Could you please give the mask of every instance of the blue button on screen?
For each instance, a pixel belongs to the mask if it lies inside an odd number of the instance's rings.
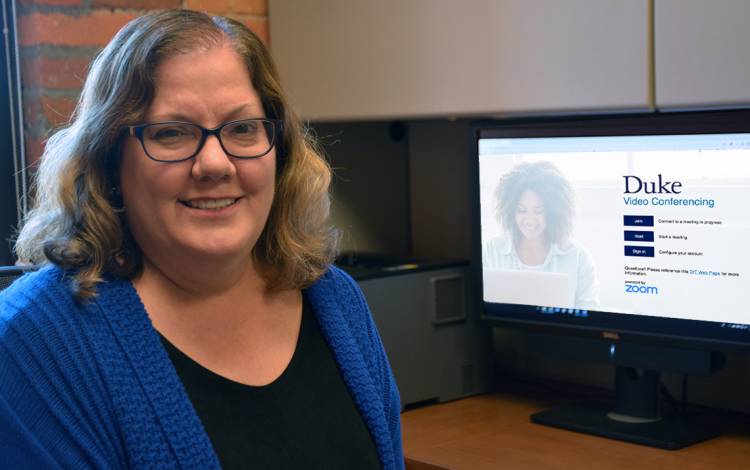
[[[638,257],[654,257],[654,247],[648,246],[624,246],[624,252],[625,256]]]
[[[624,226],[633,226],[654,227],[654,216],[646,216],[624,215]]]
[[[624,241],[630,241],[653,242],[654,240],[654,231],[632,231],[626,230],[624,233]]]

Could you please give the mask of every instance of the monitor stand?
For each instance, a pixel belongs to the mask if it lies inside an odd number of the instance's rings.
[[[673,450],[716,437],[719,433],[717,429],[696,422],[684,416],[666,416],[661,413],[659,397],[660,373],[654,370],[645,370],[617,365],[615,373],[615,388],[616,398],[614,408],[576,407],[571,406],[550,409],[531,415],[531,422],[660,448]]]

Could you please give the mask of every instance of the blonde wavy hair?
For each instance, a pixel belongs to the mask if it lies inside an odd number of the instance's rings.
[[[286,102],[273,61],[263,42],[242,24],[230,19],[187,10],[172,10],[153,13],[138,18],[125,25],[92,62],[79,101],[68,126],[55,133],[47,142],[35,180],[35,205],[26,217],[16,239],[15,250],[20,262],[39,264],[51,262],[70,272],[75,282],[76,295],[80,298],[92,297],[105,272],[128,280],[138,276],[143,270],[143,257],[129,230],[119,194],[119,167],[124,127],[139,124],[154,95],[154,71],[165,59],[196,50],[204,50],[228,42],[246,63],[253,86],[260,96],[266,116],[283,122],[282,138],[276,142],[277,168],[274,201],[265,227],[250,256],[262,267],[262,273],[270,289],[301,288],[308,286],[323,274],[336,255],[338,233],[329,223],[331,169],[314,142]]]

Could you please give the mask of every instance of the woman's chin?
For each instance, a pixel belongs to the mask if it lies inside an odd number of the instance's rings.
[[[219,225],[210,228],[200,227],[196,230],[185,230],[172,238],[175,248],[185,257],[195,256],[204,259],[243,256],[250,254],[256,241],[260,235],[255,227],[244,224],[240,226],[236,224],[226,227]]]
[[[243,243],[235,240],[204,240],[197,243],[185,243],[182,247],[183,256],[188,260],[199,258],[203,261],[213,259],[218,261],[224,259],[235,259],[242,256],[249,256],[252,250],[252,246],[247,243]]]
[[[545,241],[544,240],[544,232],[522,232],[523,237],[526,241],[531,242],[537,243]]]

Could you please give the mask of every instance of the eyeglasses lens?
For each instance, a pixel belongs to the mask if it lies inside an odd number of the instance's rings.
[[[270,142],[269,135],[272,135],[272,129],[268,132],[264,121],[254,120],[248,120],[246,121],[238,121],[223,127],[220,133],[222,141],[227,152],[232,155],[243,157],[249,157],[261,155],[267,152],[270,147]],[[270,122],[266,123],[270,126]]]

